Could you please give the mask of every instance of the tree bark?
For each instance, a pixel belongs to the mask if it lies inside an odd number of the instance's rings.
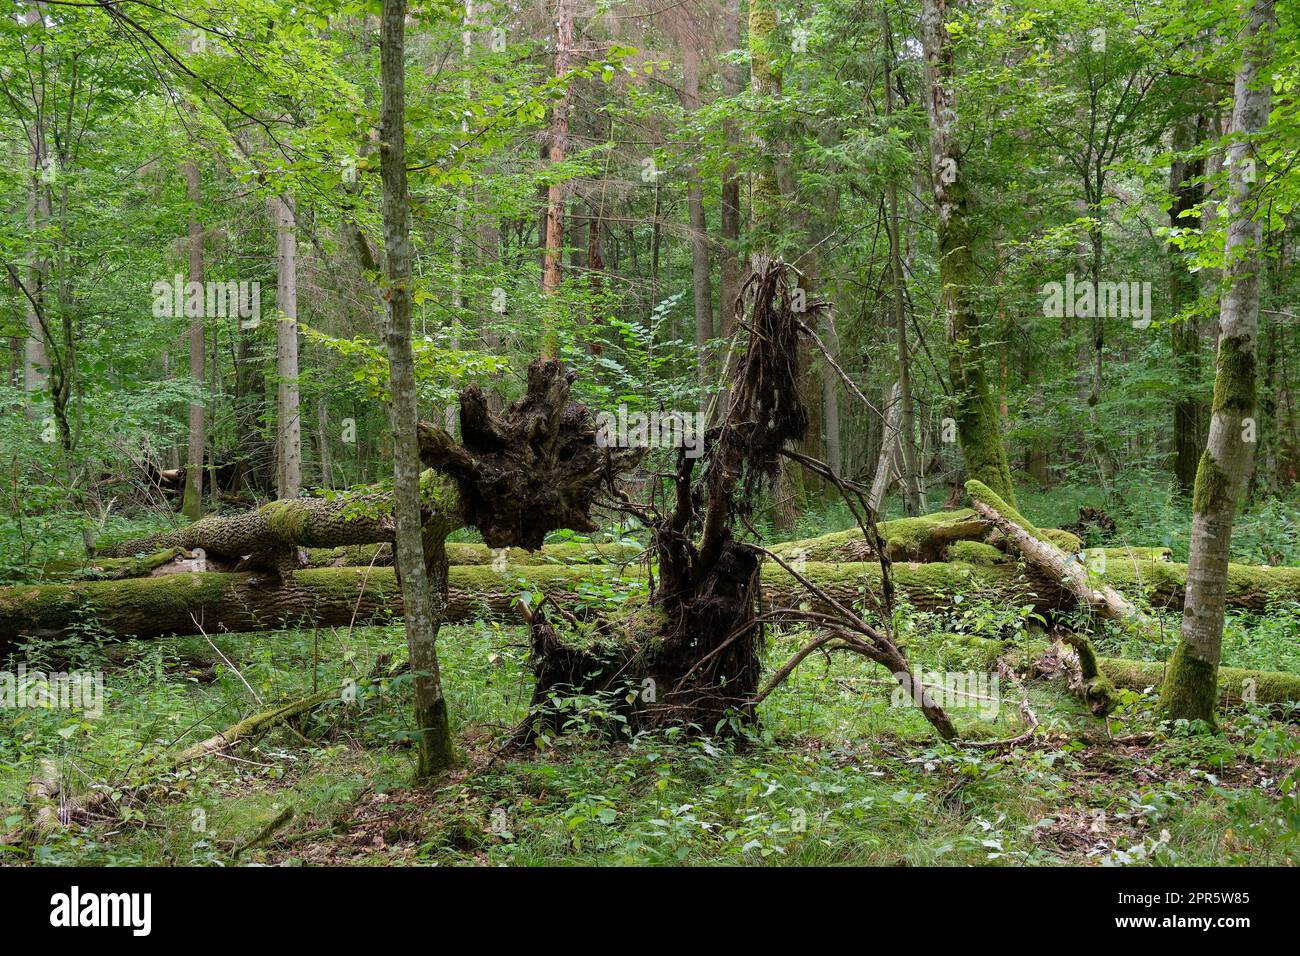
[[[954,103],[954,58],[946,25],[950,5],[947,0],[923,0],[921,11],[923,46],[927,67],[931,173],[938,224],[939,277],[949,345],[949,368],[955,400],[954,414],[957,435],[969,477],[981,481],[1014,506],[1014,490],[999,427],[998,411],[986,375],[980,340],[980,322],[974,293],[978,283],[964,172],[961,168],[961,151],[956,134],[957,114]]]
[[[381,23],[381,168],[388,310],[385,339],[389,368],[390,411],[394,445],[395,564],[401,581],[409,658],[413,673],[416,728],[419,737],[416,779],[425,779],[446,772],[454,758],[446,701],[441,686],[436,640],[443,609],[435,604],[424,553],[420,498],[420,461],[417,434],[418,413],[411,334],[412,251],[410,246],[405,141],[405,0],[383,0]]]
[[[1273,0],[1254,0],[1246,27],[1247,41],[1235,82],[1232,130],[1236,137],[1230,147],[1229,193],[1224,262],[1228,288],[1222,299],[1215,388],[1207,447],[1199,463],[1193,497],[1193,517],[1187,579],[1187,594],[1180,637],[1162,693],[1162,704],[1171,718],[1213,722],[1224,616],[1229,550],[1235,513],[1244,492],[1255,453],[1256,362],[1262,227],[1257,206],[1265,171],[1256,168],[1255,138],[1268,124],[1272,84],[1270,65],[1276,17]]]
[[[563,184],[557,180],[548,185],[545,215],[545,236],[543,262],[542,292],[547,295],[555,294],[561,285],[564,242],[564,226],[565,190]],[[573,0],[558,0],[556,19],[556,44],[555,77],[563,77],[569,68],[569,59],[573,45]],[[564,162],[568,143],[568,117],[570,98],[567,86],[563,96],[553,107],[548,142],[548,161],[553,167]],[[551,359],[557,356],[558,344],[552,316],[546,315],[544,320],[540,353],[542,358]]]
[[[297,305],[297,245],[294,211],[289,197],[274,196],[270,201],[277,240],[277,445],[277,496],[282,499],[297,497],[302,485],[302,451],[299,383],[299,355]]]
[[[723,124],[728,152],[722,170],[720,221],[719,233],[721,241],[719,272],[719,336],[724,343],[729,343],[734,333],[736,300],[742,281],[744,268],[740,252],[740,179],[732,154],[739,148],[739,135],[736,123],[729,120]],[[741,46],[741,23],[740,0],[725,0],[724,19],[724,46],[729,50],[739,50]],[[722,87],[724,95],[734,98],[740,95],[744,88],[740,66],[724,62],[721,66]],[[718,414],[725,416],[729,400],[729,390],[725,382],[719,393]]]
[[[886,186],[893,306],[898,374],[898,391],[899,411],[897,435],[898,445],[897,463],[906,513],[911,516],[921,515],[924,506],[915,445],[915,427],[911,388],[910,355],[906,323],[905,285],[900,237],[897,184],[891,175]],[[891,123],[893,112],[893,38],[887,9],[882,4],[881,11],[883,37],[886,50],[883,77],[886,122]]]
[[[363,566],[304,568],[270,586],[257,574],[205,572],[65,584],[17,585],[0,588],[0,655],[21,641],[56,639],[92,631],[114,639],[152,639],[174,634],[263,631],[296,626],[342,626],[392,620],[403,615],[402,595],[391,567]],[[616,565],[508,565],[500,570],[490,564],[450,566],[445,621],[518,620],[516,606],[521,589],[550,593],[563,607],[582,600],[585,581],[637,591],[639,577]],[[891,568],[897,594],[919,610],[950,610],[954,595],[1032,607],[1041,614],[1075,610],[1078,601],[1058,580],[1031,567],[1022,569],[1012,563],[900,562]],[[1146,557],[1129,561],[1111,556],[1103,581],[1122,592],[1147,594],[1153,606],[1177,610],[1182,606],[1188,565]],[[1228,570],[1226,600],[1229,607],[1259,613],[1275,602],[1300,601],[1300,568],[1231,565]],[[879,562],[833,564],[807,561],[800,571],[838,601],[851,605],[860,599],[864,586],[878,593],[881,584]],[[763,564],[760,609],[797,606],[808,599],[807,592],[785,571],[771,562]]]
[[[27,330],[23,352],[23,388],[29,399],[28,414],[34,414],[36,410],[29,400],[46,388],[49,362],[45,341],[47,332],[42,326],[39,306],[44,300],[48,263],[38,247],[33,247],[29,258],[27,270],[27,286],[33,301],[24,301]],[[28,213],[28,226],[34,240],[51,217],[51,203],[43,178],[49,158],[43,123],[34,120],[27,123],[30,190]],[[23,26],[32,26],[41,22],[40,9],[33,3],[22,14]],[[43,46],[38,44],[34,50],[38,55]]]
[[[203,469],[205,457],[205,408],[201,399],[190,402],[188,410],[188,438],[186,452],[186,478],[181,512],[194,522],[203,514]],[[187,197],[190,208],[188,231],[188,281],[203,287],[203,228],[199,218],[201,199],[201,174],[197,159],[191,158],[184,163]],[[191,317],[188,337],[190,357],[190,375],[193,388],[202,391],[205,387],[205,329],[204,316],[206,297],[200,293],[195,302],[188,296],[183,297],[194,313]]]
[[[1170,343],[1179,372],[1179,381],[1184,390],[1174,402],[1174,476],[1179,492],[1188,498],[1192,495],[1203,438],[1204,404],[1190,392],[1201,377],[1201,340],[1199,322],[1194,314],[1170,328]],[[1180,153],[1191,148],[1205,125],[1205,116],[1201,114],[1194,118],[1183,118],[1176,124],[1172,145],[1175,152],[1170,167],[1169,189],[1173,199],[1169,209],[1170,228],[1182,232],[1201,228],[1201,216],[1194,212],[1204,197],[1204,188],[1194,181],[1205,175],[1204,158],[1184,159]],[[1169,283],[1172,314],[1177,315],[1193,304],[1198,296],[1198,283],[1178,246],[1172,241],[1169,245]]]
[[[700,393],[700,409],[706,409],[716,374],[715,363],[709,353],[709,344],[714,336],[712,302],[711,266],[702,188],[697,171],[692,165],[688,172],[689,179],[687,196],[691,241],[692,278],[698,382]],[[686,110],[692,112],[699,109],[699,42],[692,17],[683,31],[681,46],[684,90],[683,103]]]

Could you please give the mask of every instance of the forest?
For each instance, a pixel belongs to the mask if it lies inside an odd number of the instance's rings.
[[[1300,250],[1300,6],[1261,0],[0,0],[0,867],[463,866],[1274,867],[1300,859]]]

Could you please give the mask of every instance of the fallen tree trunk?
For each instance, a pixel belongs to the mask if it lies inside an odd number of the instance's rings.
[[[994,525],[1024,557],[1044,573],[1059,581],[1072,593],[1082,606],[1091,608],[1106,619],[1134,629],[1140,636],[1154,638],[1159,636],[1153,623],[1130,601],[1114,588],[1100,580],[1099,575],[1090,576],[1088,568],[1076,556],[1068,554],[1050,542],[1035,535],[1022,521],[1014,521],[1008,514],[1015,512],[980,481],[967,481],[966,487],[976,511]]]
[[[76,817],[95,812],[117,799],[114,795],[139,788],[148,782],[210,755],[226,750],[238,743],[258,736],[271,728],[308,713],[327,701],[341,699],[343,691],[337,687],[300,698],[248,717],[162,761],[158,766],[147,764],[139,771],[139,780],[133,784],[124,784],[92,790],[69,802],[60,811],[59,822],[68,822]]]
[[[1300,705],[1300,675],[1284,672],[1260,671],[1231,667],[1220,667],[1218,674],[1218,704],[1223,707],[1240,705],[1249,702],[1276,709],[1291,704]],[[1099,658],[1098,663],[1102,671],[1117,687],[1141,692],[1149,687],[1159,691],[1165,678],[1167,663],[1111,658]]]
[[[955,542],[980,540],[988,535],[989,527],[971,508],[948,512],[937,512],[912,518],[903,518],[879,523],[878,528],[888,547],[888,557],[894,561],[942,561],[946,549]],[[787,560],[803,560],[819,562],[852,563],[875,560],[876,555],[858,528],[810,538],[771,545],[771,551]]]
[[[275,500],[250,512],[229,516],[211,516],[175,530],[110,545],[102,550],[103,557],[123,559],[177,548],[192,552],[201,551],[203,558],[222,569],[235,570],[250,567],[288,573],[307,564],[303,549],[373,544],[391,541],[394,533],[393,500],[390,491],[325,497]],[[449,479],[427,470],[421,481],[422,506],[428,520],[436,520],[445,533],[463,524],[459,491]]]
[[[997,640],[964,634],[911,635],[906,645],[909,654],[924,666],[957,670],[996,671],[1000,661],[1006,661],[1016,670],[1026,670],[1050,646],[1047,641],[1033,642],[1026,648]],[[1300,703],[1300,674],[1227,667],[1220,669],[1219,680],[1220,703],[1224,706],[1236,706],[1248,701],[1279,710],[1290,703]],[[1116,687],[1140,692],[1153,687],[1157,692],[1163,681],[1166,666],[1164,662],[1101,657],[1096,659],[1099,669]]]
[[[635,543],[562,542],[531,551],[521,548],[490,548],[482,544],[448,541],[445,545],[449,564],[466,566],[593,565],[631,563],[644,552],[644,547]],[[206,568],[201,568],[196,553],[177,546],[153,554],[124,558],[98,557],[75,561],[62,561],[45,565],[41,583],[93,580],[119,580],[135,577],[156,577],[205,569],[223,570],[219,562],[206,562]],[[392,546],[386,542],[326,548],[308,548],[300,566],[307,568],[343,567],[392,567]]]
[[[300,570],[280,585],[259,585],[255,574],[210,572],[124,580],[0,587],[0,653],[24,640],[65,637],[92,624],[108,636],[152,638],[172,634],[198,634],[199,630],[239,632],[273,629],[289,625],[343,626],[401,617],[401,604],[391,568],[342,567]],[[1034,607],[1040,614],[1072,609],[1075,599],[1054,580],[1011,564],[901,563],[893,566],[895,588],[914,606],[925,611],[951,607],[956,594]],[[487,565],[451,567],[447,621],[465,621],[480,618],[516,620],[515,600],[524,589],[552,592],[566,606],[583,603],[579,585],[585,580],[625,582],[627,588],[639,587],[638,574],[618,575],[617,566],[515,566],[499,571]],[[1300,569],[1230,565],[1227,603],[1238,609],[1261,612],[1273,601],[1300,601]],[[1131,593],[1148,593],[1154,606],[1180,609],[1186,565],[1158,560],[1110,563],[1106,581]],[[807,563],[802,572],[841,603],[856,603],[866,588],[880,589],[879,565]],[[762,572],[761,607],[796,606],[809,598],[786,571],[766,563]]]

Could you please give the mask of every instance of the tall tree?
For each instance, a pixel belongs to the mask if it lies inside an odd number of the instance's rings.
[[[394,466],[395,562],[401,582],[410,665],[414,673],[415,718],[418,736],[417,780],[443,773],[454,759],[446,702],[442,691],[436,645],[440,613],[434,606],[422,540],[420,465],[417,435],[418,411],[411,326],[412,245],[410,241],[405,134],[405,0],[383,0],[381,20],[381,175],[388,313],[385,334],[388,365]]]
[[[688,186],[687,195],[692,271],[692,282],[699,384],[701,409],[707,406],[710,387],[717,377],[712,363],[707,354],[708,344],[714,336],[712,302],[711,265],[702,186],[698,172],[692,164],[688,171]],[[693,12],[686,12],[675,21],[678,25],[678,41],[682,57],[683,87],[683,106],[690,113],[700,108],[699,78],[700,40],[698,24]]]
[[[1180,372],[1179,379],[1184,390],[1174,402],[1174,473],[1178,490],[1189,497],[1193,491],[1202,440],[1205,411],[1202,403],[1191,391],[1201,374],[1201,334],[1196,314],[1190,314],[1170,328],[1170,345]],[[1198,211],[1205,192],[1200,181],[1205,171],[1204,157],[1187,158],[1187,154],[1207,128],[1204,112],[1193,116],[1180,117],[1174,128],[1169,183],[1172,199],[1169,209],[1170,230],[1173,234],[1201,228],[1201,217]],[[1169,243],[1170,312],[1176,316],[1195,304],[1199,296],[1198,280],[1176,242]]]
[[[295,214],[291,197],[275,195],[270,201],[277,242],[277,440],[277,494],[279,498],[297,498],[302,484],[302,456],[299,378],[299,353],[297,309],[297,241],[295,229]]]
[[[1257,142],[1269,119],[1272,85],[1271,62],[1276,15],[1273,0],[1254,0],[1245,25],[1245,43],[1234,87],[1224,265],[1225,292],[1222,297],[1214,395],[1208,441],[1198,467],[1193,498],[1193,519],[1180,640],[1168,666],[1161,703],[1171,718],[1214,722],[1230,545],[1236,509],[1243,496],[1254,458],[1257,429],[1255,419],[1257,338],[1263,225],[1260,204],[1263,170],[1257,168]]]
[[[905,508],[909,515],[919,515],[924,506],[915,445],[915,429],[905,295],[905,284],[900,235],[897,181],[891,174],[886,185],[887,218],[894,326],[898,372],[897,393],[899,403],[896,460]],[[885,50],[883,78],[886,123],[891,122],[893,114],[894,80],[893,66],[894,48],[892,30],[887,10],[882,4],[881,23]]]
[[[188,278],[190,294],[185,297],[190,315],[188,335],[191,385],[200,395],[205,387],[205,315],[206,299],[201,290],[197,296],[191,294],[195,288],[201,289],[204,277],[203,226],[201,220],[201,171],[193,151],[197,149],[197,144],[190,144],[191,154],[183,166],[189,210],[188,233]],[[196,396],[188,406],[188,437],[186,449],[186,475],[181,511],[192,520],[198,520],[203,514],[203,475],[206,435],[204,401]]]
[[[969,477],[983,482],[1014,506],[1015,500],[1006,454],[1000,434],[998,409],[984,369],[976,294],[978,279],[961,151],[956,129],[958,120],[954,97],[954,55],[947,27],[949,0],[923,0],[921,8],[922,42],[927,67],[931,178],[938,221],[939,278],[949,346],[949,371],[955,399],[954,415],[957,435]]]
[[[47,147],[45,125],[47,121],[44,97],[44,77],[32,72],[33,101],[31,117],[26,124],[30,194],[28,210],[28,226],[33,236],[37,236],[51,217],[51,203],[46,183],[56,168],[50,165],[52,161]],[[46,332],[42,326],[40,313],[44,300],[48,265],[37,244],[33,244],[27,271],[27,286],[31,297],[25,304],[28,330],[24,345],[23,388],[30,397],[45,389],[49,360],[45,345]],[[33,3],[21,16],[24,26],[43,29],[38,7]],[[32,62],[43,62],[42,47],[39,43],[34,45]],[[34,406],[29,406],[29,411],[35,412]]]
[[[558,172],[553,172],[547,191],[545,224],[542,287],[543,294],[554,294],[560,288],[564,245],[564,216],[566,192]],[[553,168],[565,162],[569,136],[569,115],[570,92],[566,84],[561,98],[553,107],[548,142],[548,161]],[[556,20],[555,76],[561,79],[568,70],[573,43],[573,0],[558,0]],[[543,357],[555,357],[558,345],[552,323],[554,319],[548,318],[543,327],[541,353]]]
[[[728,154],[723,163],[721,189],[719,271],[719,304],[718,333],[723,342],[729,342],[734,331],[734,307],[743,277],[744,267],[740,251],[741,199],[741,178],[733,155],[739,146],[739,131],[736,121],[729,119],[725,123],[725,137]],[[740,0],[725,0],[723,12],[723,43],[728,52],[738,50],[741,44],[741,15]],[[737,98],[744,90],[742,71],[738,64],[725,59],[721,66],[722,91],[727,97]],[[729,400],[725,384],[719,396],[718,409],[724,416]]]

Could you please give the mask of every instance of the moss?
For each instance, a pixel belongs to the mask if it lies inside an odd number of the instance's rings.
[[[1207,447],[1203,452],[1198,465],[1193,494],[1193,513],[1198,514],[1207,514],[1235,507],[1229,479],[1219,468],[1209,449]]]
[[[1214,412],[1222,411],[1244,416],[1252,415],[1256,399],[1256,357],[1253,343],[1241,336],[1225,336],[1220,339],[1218,350],[1212,408]]]
[[[985,531],[985,525],[972,509],[960,509],[952,511],[942,511],[914,517],[896,519],[879,523],[878,529],[889,547],[890,556],[896,560],[940,557],[945,545],[952,541],[981,536]],[[787,559],[800,555],[806,560],[835,563],[854,562],[871,559],[871,552],[860,530],[855,528],[811,538],[785,542],[772,546],[773,551]]]
[[[1022,515],[1011,502],[995,491],[983,481],[977,479],[973,479],[966,482],[965,488],[968,495],[972,500],[977,501],[996,511],[1000,514],[1032,535],[1039,536],[1039,530]]]
[[[1255,702],[1269,706],[1300,703],[1300,675],[1282,672],[1258,671],[1239,668],[1224,667],[1219,669],[1217,683],[1217,699],[1222,706],[1230,706],[1242,703],[1245,698],[1253,695]],[[1140,691],[1150,687],[1162,689],[1167,668],[1166,663],[1123,659],[1103,658],[1099,660],[1100,667],[1119,687]]]
[[[1161,708],[1172,719],[1202,720],[1213,726],[1215,722],[1214,708],[1217,695],[1217,663],[1198,657],[1186,641],[1181,639],[1169,661],[1161,691]]]
[[[968,474],[991,490],[1012,507],[1017,503],[998,423],[998,412],[977,354],[961,355],[966,350],[955,348],[950,350],[950,364],[955,365],[954,384],[960,400],[954,415],[957,426],[957,435]]]
[[[266,519],[271,532],[281,541],[295,541],[301,539],[307,523],[307,511],[295,500],[277,500],[262,506],[258,512]]]
[[[51,581],[78,579],[93,579],[114,580],[148,575],[156,569],[173,561],[185,552],[184,548],[174,547],[149,554],[139,556],[119,558],[108,557],[50,562],[44,566],[42,576],[44,580]]]
[[[946,556],[949,561],[954,561],[980,565],[987,565],[1007,563],[1010,559],[1006,554],[994,546],[974,541],[959,541],[949,546],[946,551]]]
[[[420,493],[422,504],[434,511],[449,514],[459,514],[461,507],[459,488],[454,481],[441,473],[431,469],[425,469],[420,476]]]
[[[1108,567],[1111,561],[1123,561],[1131,563],[1146,564],[1154,562],[1169,562],[1172,552],[1170,548],[1161,546],[1134,547],[1087,548],[1083,551],[1090,564],[1097,564],[1103,557]]]
[[[1082,681],[1082,693],[1085,701],[1092,712],[1099,715],[1110,713],[1118,702],[1115,686],[1111,680],[1100,668],[1095,651],[1090,641],[1082,635],[1075,635],[1068,641],[1078,656]]]
[[[1068,553],[1076,553],[1083,548],[1083,540],[1071,532],[1061,529],[1047,528],[1045,529],[1037,529],[1037,537],[1050,543]]]

